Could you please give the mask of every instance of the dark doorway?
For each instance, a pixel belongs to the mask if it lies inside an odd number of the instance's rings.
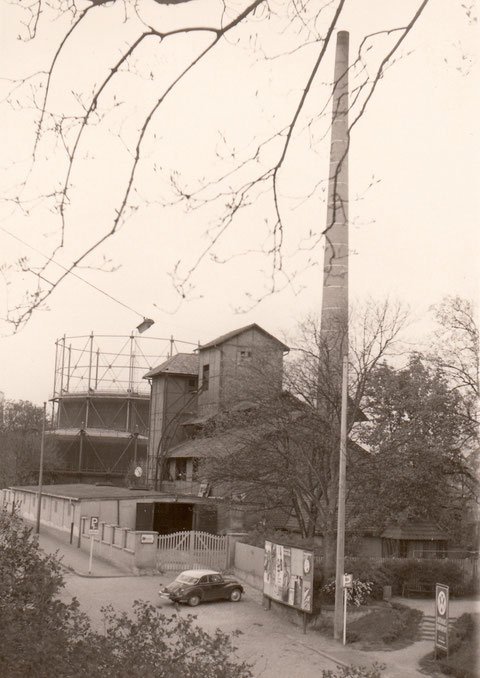
[[[152,531],[153,529],[154,503],[137,503],[136,508],[136,525],[135,527],[136,531]]]
[[[189,531],[193,529],[193,505],[184,503],[161,503],[157,502],[154,504],[153,529],[160,534],[168,534],[186,530]]]
[[[197,504],[195,510],[194,529],[200,531],[207,532],[211,534],[217,534],[217,506]]]

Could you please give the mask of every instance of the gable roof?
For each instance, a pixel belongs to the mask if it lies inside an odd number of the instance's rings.
[[[391,524],[382,532],[381,537],[386,538],[408,540],[448,540],[448,535],[443,531],[432,521],[408,521],[400,525]]]
[[[200,346],[198,350],[200,351],[208,348],[212,348],[218,346],[235,337],[247,331],[254,329],[260,332],[275,342],[285,351],[289,351],[289,347],[255,323],[242,327],[220,336],[209,342]]]
[[[223,454],[227,454],[240,449],[245,443],[237,431],[233,431],[210,437],[200,437],[187,440],[168,450],[166,453],[166,458],[207,458]]]
[[[173,374],[191,376],[197,376],[199,360],[198,354],[182,353],[178,353],[148,372],[142,377],[145,379],[150,378],[162,374]]]

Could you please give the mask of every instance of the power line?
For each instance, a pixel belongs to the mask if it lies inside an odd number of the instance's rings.
[[[7,230],[2,226],[0,226],[0,230],[18,241],[25,246],[44,257],[48,261],[56,265],[67,273],[71,275],[110,299],[141,317],[144,318],[144,314],[143,314],[129,306],[110,294],[80,276],[76,273],[61,264],[20,238],[20,237]],[[53,283],[43,278],[48,283],[53,286]]]

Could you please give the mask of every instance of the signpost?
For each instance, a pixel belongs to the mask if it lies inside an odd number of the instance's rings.
[[[436,587],[435,600],[436,604],[435,609],[435,656],[437,655],[437,647],[446,652],[448,657],[448,633],[449,611],[449,588],[448,586],[436,583]]]
[[[348,589],[353,587],[353,574],[343,574],[343,599],[344,605],[343,628],[343,645],[347,644],[346,643],[346,627],[347,611],[347,607]]]
[[[90,540],[90,548],[89,565],[89,569],[88,571],[91,575],[93,555],[94,537],[98,535],[99,527],[99,516],[90,516],[89,530]]]

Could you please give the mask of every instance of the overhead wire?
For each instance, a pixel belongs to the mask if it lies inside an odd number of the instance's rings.
[[[110,299],[139,316],[145,318],[144,314],[143,314],[124,303],[117,298],[98,287],[92,283],[86,280],[76,273],[64,266],[24,240],[18,236],[12,233],[0,225],[0,230],[18,241],[22,244],[54,264],[66,272],[66,273],[71,275]],[[48,283],[53,286],[55,285],[43,277],[43,279]]]

